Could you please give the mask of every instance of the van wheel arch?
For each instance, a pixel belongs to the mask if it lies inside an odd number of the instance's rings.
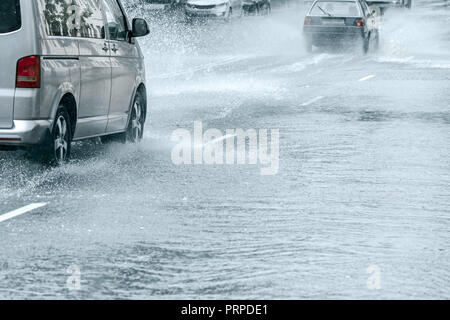
[[[75,98],[72,94],[68,93],[66,93],[62,98],[60,104],[58,105],[63,105],[66,109],[68,113],[70,118],[71,130],[71,136],[73,137],[75,132],[77,121],[77,106]]]
[[[147,94],[145,85],[142,82],[138,87],[136,91],[138,94],[139,92],[144,101],[144,119],[146,119],[147,115]]]

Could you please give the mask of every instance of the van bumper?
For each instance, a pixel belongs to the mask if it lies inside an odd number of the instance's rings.
[[[14,120],[14,124],[13,128],[9,129],[0,129],[0,146],[13,147],[28,147],[42,144],[48,136],[50,132],[51,125],[51,121],[47,120]]]

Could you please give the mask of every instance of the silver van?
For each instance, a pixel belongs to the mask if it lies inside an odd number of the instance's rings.
[[[137,142],[142,139],[147,110],[144,59],[136,38],[149,34],[148,26],[145,20],[137,18],[130,23],[119,0],[0,0],[0,150],[13,150],[19,148],[28,148],[51,162],[60,163],[70,158],[71,142],[100,136],[106,140],[113,137],[125,141]]]

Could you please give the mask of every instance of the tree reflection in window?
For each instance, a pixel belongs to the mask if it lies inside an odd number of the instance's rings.
[[[104,25],[102,13],[96,0],[41,0],[43,3],[43,12],[46,22],[47,31],[48,35],[53,36],[78,37],[91,38],[104,38]]]

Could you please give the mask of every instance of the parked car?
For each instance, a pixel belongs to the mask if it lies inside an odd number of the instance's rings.
[[[324,46],[346,44],[354,45],[358,43],[362,44],[363,53],[368,53],[370,43],[374,41],[375,47],[378,47],[380,38],[378,21],[375,10],[370,9],[367,3],[363,0],[316,0],[312,5],[305,18],[303,30],[307,51],[311,52],[314,45],[318,47]]]
[[[392,8],[406,8],[411,9],[412,7],[412,0],[367,0],[368,5],[372,7],[377,7],[381,14],[385,13],[387,9]]]
[[[243,0],[242,5],[242,9],[243,13],[247,15],[250,14],[263,14],[267,15],[270,14],[271,10],[271,4],[270,0]]]
[[[149,31],[145,20],[137,18],[130,23],[119,0],[2,0],[0,6],[0,51],[2,55],[0,62],[0,149],[31,148],[37,154],[54,163],[60,163],[70,158],[71,142],[94,137],[105,137],[110,135],[136,143],[142,139],[147,110],[144,59],[136,38],[147,35]]]
[[[153,13],[158,13],[172,11],[179,9],[183,6],[184,3],[180,0],[143,0],[145,9],[146,9]]]
[[[218,18],[228,20],[235,14],[240,16],[241,6],[241,0],[187,0],[185,6],[185,15],[187,20],[190,21],[195,18]]]

